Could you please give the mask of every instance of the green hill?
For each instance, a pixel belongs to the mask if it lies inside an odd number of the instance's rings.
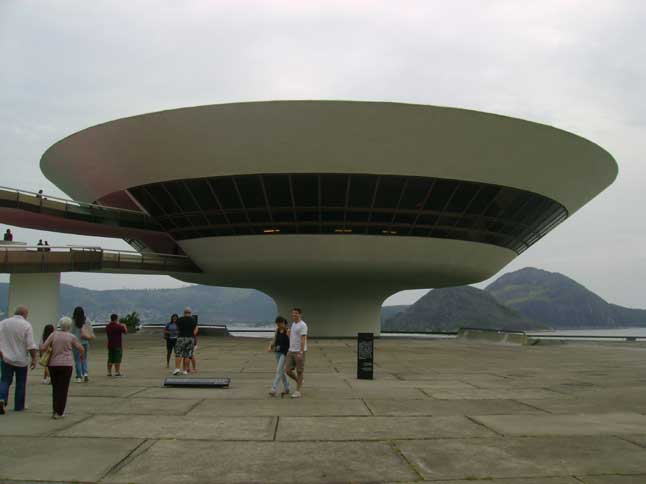
[[[390,306],[382,306],[381,311],[381,319],[382,327],[386,320],[390,319],[402,312],[410,306],[408,305],[394,305]]]
[[[196,285],[174,289],[132,290],[110,290],[96,291],[63,284],[61,288],[61,310],[63,314],[70,314],[76,305],[84,307],[89,318],[99,322],[108,320],[111,313],[125,314],[136,310],[141,316],[143,323],[155,323],[166,322],[172,313],[181,313],[185,306],[190,306],[203,323],[224,322],[258,322],[273,321],[276,314],[276,306],[271,298],[257,290]],[[8,283],[0,283],[0,308],[6,313],[8,287]]]
[[[484,291],[470,286],[446,288],[432,290],[402,312],[386,320],[382,326],[383,330],[398,331],[453,331],[463,327],[473,327],[497,329],[535,329],[546,328],[541,324],[535,322],[515,311],[497,302],[491,295]]]
[[[609,303],[582,285],[562,274],[528,267],[502,276],[485,289],[489,293],[498,301],[531,319],[555,328],[612,328],[632,326],[646,326],[646,310],[627,308]]]

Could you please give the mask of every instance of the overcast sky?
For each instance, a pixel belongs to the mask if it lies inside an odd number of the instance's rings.
[[[115,118],[176,107],[240,101],[286,99],[340,99],[396,101],[461,107],[509,115],[552,125],[586,137],[608,150],[618,161],[620,173],[616,183],[502,271],[533,266],[569,275],[611,302],[646,308],[646,264],[644,210],[646,131],[646,2],[636,1],[356,1],[136,1],[0,0],[0,185],[62,195],[39,171],[39,158],[50,145],[72,132]],[[159,287],[177,287],[184,284],[169,277],[64,273],[63,282],[93,289]],[[107,248],[130,249],[123,241],[54,234],[15,228],[16,239],[32,242],[44,237],[51,244],[89,243]],[[413,302],[424,291],[408,291],[389,298],[389,304]]]

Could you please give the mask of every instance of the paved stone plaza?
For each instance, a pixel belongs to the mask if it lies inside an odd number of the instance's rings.
[[[269,398],[274,362],[265,340],[234,338],[201,338],[199,354],[199,376],[231,376],[230,389],[162,389],[164,341],[157,335],[128,335],[122,379],[105,377],[105,340],[95,342],[90,359],[91,383],[72,384],[66,419],[51,420],[51,387],[40,384],[41,368],[30,376],[29,409],[20,415],[10,411],[0,418],[0,482],[204,483],[219,482],[410,482],[423,481],[463,483],[481,480],[498,484],[627,484],[646,483],[646,346],[639,343],[572,343],[520,347],[460,343],[452,340],[379,340],[376,345],[376,381],[355,380],[355,342],[348,340],[310,341],[303,400]]]

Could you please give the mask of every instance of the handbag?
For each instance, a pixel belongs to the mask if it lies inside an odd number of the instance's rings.
[[[94,339],[95,337],[92,325],[88,322],[86,321],[82,327],[81,330],[81,338],[88,341]]]
[[[52,347],[51,345],[45,350],[47,351],[43,352],[39,360],[39,364],[44,367],[48,366],[52,355]]]

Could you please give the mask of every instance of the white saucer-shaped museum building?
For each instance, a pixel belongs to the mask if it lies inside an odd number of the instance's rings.
[[[41,168],[51,181],[76,200],[145,211],[154,218],[181,251],[190,257],[203,273],[185,278],[188,282],[259,289],[275,299],[279,313],[287,316],[292,306],[302,307],[312,336],[352,336],[361,331],[379,333],[381,304],[385,298],[399,290],[472,284],[490,277],[612,183],[618,168],[610,153],[586,139],[552,127],[503,116],[453,108],[377,102],[315,101],[277,101],[227,104],[178,109],[120,119],[83,130],[53,145],[42,157]]]

